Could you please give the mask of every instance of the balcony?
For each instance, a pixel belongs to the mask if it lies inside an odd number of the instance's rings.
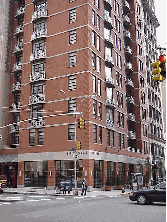
[[[129,131],[128,134],[128,138],[134,140],[136,139],[136,133],[133,131]]]
[[[29,127],[32,128],[37,128],[45,126],[44,125],[44,118],[42,117],[37,118],[39,119],[33,119],[29,121]]]
[[[20,102],[16,103],[13,103],[11,106],[11,111],[9,112],[14,112],[14,113],[16,112],[20,112]]]
[[[113,39],[111,35],[109,35],[105,37],[105,41],[109,44],[113,46]]]
[[[24,15],[25,11],[25,6],[23,7],[18,8],[16,12],[16,17],[15,15],[16,18]]]
[[[36,60],[45,59],[46,57],[46,49],[45,51],[41,51],[37,52],[31,54],[30,58],[30,62],[32,62]]]
[[[45,71],[37,73],[33,74],[30,74],[30,82],[43,81],[45,80]]]
[[[115,100],[111,98],[107,97],[106,100],[106,106],[108,106],[112,108],[116,108],[115,105]]]
[[[31,95],[29,98],[29,105],[41,103],[44,103],[45,101],[45,95],[43,94],[37,94],[35,95]]]
[[[130,96],[126,98],[127,102],[130,104],[135,105],[134,98],[131,96]]]
[[[112,19],[109,15],[105,14],[104,14],[104,22],[106,22],[112,29],[113,27]]]
[[[127,121],[130,121],[135,122],[135,115],[131,113],[128,113],[127,116]]]
[[[41,39],[46,38],[46,30],[43,30],[34,32],[33,33],[31,37],[31,41],[37,40]]]
[[[123,25],[126,27],[130,27],[131,24],[130,19],[128,15],[123,15]]]
[[[134,88],[134,84],[132,80],[131,79],[127,79],[126,81],[126,85],[131,88]]]
[[[110,10],[112,9],[112,0],[104,0],[104,4],[111,9]]]
[[[110,89],[110,87],[115,87],[114,84],[114,78],[110,76],[111,77],[106,77],[106,87],[107,85]]]
[[[125,42],[130,43],[132,40],[130,31],[126,30],[124,30],[124,36]]]
[[[17,54],[23,51],[23,44],[24,43],[15,45],[13,53],[16,54]]]
[[[19,82],[17,82],[13,84],[12,87],[12,92],[21,91],[21,83]]]
[[[10,129],[9,133],[14,133],[18,131],[19,131],[20,123],[18,122],[16,123],[12,123],[14,124],[10,125]]]
[[[106,64],[110,66],[114,66],[114,62],[113,58],[109,55],[105,55],[105,60]]]
[[[42,11],[35,11],[32,15],[32,22],[36,22],[34,21],[42,19],[44,18],[47,18],[47,10],[46,9]]]
[[[15,63],[13,67],[13,72],[17,72],[22,70],[22,62],[17,62],[19,63]]]
[[[20,25],[16,27],[14,35],[18,36],[19,35],[23,34],[24,30],[24,26],[22,25]]]
[[[127,62],[125,66],[126,72],[130,73],[134,71],[133,70],[132,63],[128,62],[128,64]]]
[[[114,122],[109,119],[106,120],[106,125],[108,129],[113,129],[114,127]]]
[[[125,13],[129,13],[130,11],[130,7],[129,3],[125,0],[123,2],[123,9]]]
[[[125,55],[128,57],[132,56],[132,48],[131,50],[130,46],[126,46],[125,49]]]

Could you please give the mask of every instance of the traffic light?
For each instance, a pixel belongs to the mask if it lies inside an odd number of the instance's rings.
[[[77,150],[81,149],[81,142],[77,141]]]
[[[152,63],[151,62],[151,67],[155,68],[152,70],[152,74],[154,75],[157,74],[156,76],[152,77],[152,80],[155,81],[164,81],[166,77],[166,56],[164,55],[160,55],[156,62]]]
[[[83,129],[85,129],[85,121],[84,118],[83,120],[81,116],[78,120],[78,128],[82,130]]]

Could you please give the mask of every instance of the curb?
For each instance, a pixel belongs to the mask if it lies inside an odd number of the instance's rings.
[[[129,193],[123,193],[121,194],[117,195],[119,196],[125,196],[131,194]]]

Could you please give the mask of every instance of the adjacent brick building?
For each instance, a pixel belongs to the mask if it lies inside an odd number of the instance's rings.
[[[107,178],[112,180],[112,186],[116,186],[117,176],[121,179],[122,185],[126,186],[129,182],[131,173],[137,172],[146,173],[145,161],[147,157],[156,162],[160,157],[164,160],[164,145],[160,84],[152,82],[150,65],[152,61],[156,59],[156,28],[159,24],[154,13],[154,2],[146,0],[141,1],[101,0],[32,0],[18,1],[14,1],[13,35],[11,39],[12,47],[9,104],[10,109],[9,122],[9,132],[7,142],[9,149],[1,148],[1,173],[7,172],[7,169],[12,169],[8,180],[12,186],[39,186],[58,187],[61,180],[74,180],[74,158],[73,151],[68,150],[74,146],[75,131],[74,122],[75,124],[74,112],[82,112],[76,115],[78,119],[81,115],[85,122],[85,130],[76,129],[76,135],[77,141],[81,142],[80,154],[77,160],[77,177],[78,187],[85,176],[89,186],[97,188],[105,185]]]

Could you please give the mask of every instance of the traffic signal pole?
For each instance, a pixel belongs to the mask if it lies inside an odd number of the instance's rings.
[[[75,155],[76,153],[76,128],[77,120],[77,116],[78,115],[74,114],[74,120],[75,118],[74,125],[74,135],[75,133],[74,138],[74,145]],[[75,191],[77,189],[77,185],[76,174],[76,158],[74,155],[74,171],[75,185]]]

